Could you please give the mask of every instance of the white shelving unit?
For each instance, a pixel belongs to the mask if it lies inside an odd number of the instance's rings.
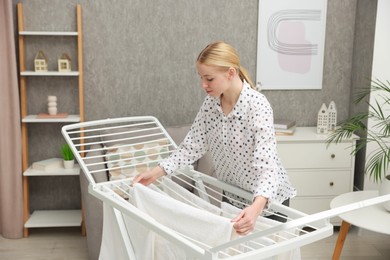
[[[83,225],[82,209],[77,209],[65,210],[61,209],[55,210],[34,210],[32,213],[29,204],[29,178],[49,176],[74,176],[79,175],[80,168],[77,164],[73,169],[59,169],[48,172],[38,171],[30,168],[29,157],[28,128],[29,124],[36,123],[75,123],[84,121],[84,89],[82,39],[82,29],[81,6],[76,5],[76,23],[77,27],[75,31],[28,31],[24,30],[24,22],[23,7],[22,3],[17,3],[18,21],[18,31],[20,78],[21,119],[22,125],[22,158],[23,180],[24,204],[24,236],[27,237],[29,228],[47,227],[61,227],[82,226],[82,232],[85,233]],[[79,114],[70,114],[65,117],[39,117],[36,115],[28,113],[27,105],[27,77],[78,77],[78,87],[79,102],[78,104]],[[61,37],[73,37],[77,43],[77,53],[78,71],[62,72],[55,71],[39,72],[26,70],[25,49],[25,41],[35,37],[39,37],[43,38],[49,36],[54,36],[61,40]],[[34,88],[34,84],[30,84],[29,88]],[[47,187],[51,189],[56,187]]]

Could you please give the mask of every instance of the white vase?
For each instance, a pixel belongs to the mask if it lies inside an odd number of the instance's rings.
[[[379,189],[379,195],[385,195],[390,194],[390,175],[388,175],[383,178]],[[382,204],[385,208],[386,210],[390,212],[390,201],[389,201]]]
[[[74,160],[64,160],[63,162],[65,170],[66,169],[72,169],[74,166]]]
[[[55,96],[48,96],[48,102],[56,102],[57,101],[57,97]]]
[[[48,107],[57,107],[57,102],[53,101],[49,101],[51,102],[48,102]]]
[[[48,107],[48,111],[49,115],[56,115],[57,113],[57,107]]]

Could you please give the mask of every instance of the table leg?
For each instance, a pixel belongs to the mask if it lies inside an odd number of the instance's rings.
[[[350,227],[350,223],[346,222],[347,221],[342,221],[342,222],[337,240],[337,243],[336,243],[333,255],[332,260],[339,260],[344,243]]]

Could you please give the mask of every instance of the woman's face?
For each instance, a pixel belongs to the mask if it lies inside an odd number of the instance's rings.
[[[201,81],[201,87],[205,90],[207,94],[213,97],[218,97],[223,93],[229,88],[229,77],[228,70],[224,71],[222,71],[216,67],[212,66],[205,65],[198,62],[197,65],[198,74],[200,75]]]

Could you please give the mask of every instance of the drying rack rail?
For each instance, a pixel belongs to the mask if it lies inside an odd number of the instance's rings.
[[[235,194],[250,201],[252,196],[248,192],[197,171],[190,167],[178,170],[171,176],[161,178],[153,184],[146,187],[140,184],[132,184],[132,178],[139,172],[154,167],[161,160],[167,157],[177,146],[159,121],[153,117],[130,117],[126,118],[107,119],[67,125],[62,128],[62,134],[71,148],[81,168],[89,182],[89,192],[103,202],[106,216],[112,216],[111,221],[104,219],[104,225],[111,230],[118,230],[117,234],[121,241],[120,257],[131,259],[143,259],[147,256],[151,259],[160,259],[154,251],[174,248],[173,254],[180,255],[187,259],[255,259],[272,259],[277,256],[286,256],[286,259],[299,259],[299,248],[329,236],[333,234],[333,227],[329,222],[330,218],[346,212],[390,200],[390,195],[360,202],[310,215],[304,213],[280,204],[271,204],[265,214],[278,217],[282,222],[273,220],[268,217],[259,217],[255,230],[251,234],[240,237],[232,229],[230,221],[240,210],[225,202],[223,190]],[[125,173],[126,177],[98,183],[95,180],[96,174],[118,173],[118,171]],[[215,229],[212,227],[205,232],[198,232],[192,228],[192,224],[184,223],[202,223],[203,218],[215,222]],[[134,234],[138,232],[147,232],[142,236],[150,240],[142,241]],[[112,257],[118,250],[100,253]],[[155,244],[154,250],[144,245]],[[165,214],[172,217],[165,219],[160,216]],[[193,220],[193,216],[203,216]],[[95,159],[104,159],[97,163]],[[211,239],[215,235],[218,239]]]

